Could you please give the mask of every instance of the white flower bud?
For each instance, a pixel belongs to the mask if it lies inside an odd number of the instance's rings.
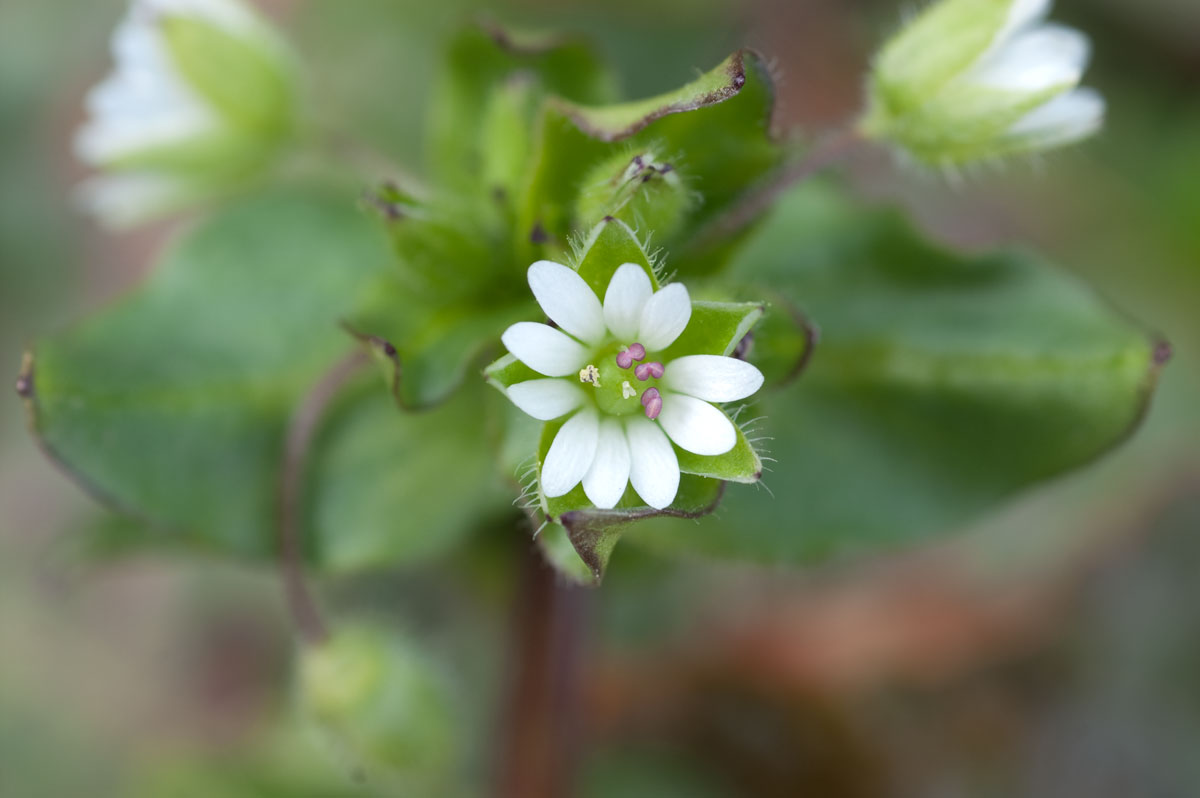
[[[911,157],[925,163],[950,166],[1016,153],[1048,149],[1076,142],[1098,131],[1104,116],[1104,100],[1096,91],[1077,88],[1090,57],[1088,37],[1075,30],[1044,22],[1051,0],[942,0],[929,7],[885,46],[876,59],[869,87],[869,107],[860,127],[866,136],[893,144]]]
[[[85,103],[90,116],[75,138],[75,153],[82,161],[105,172],[81,186],[80,199],[103,220],[116,225],[132,223],[234,184],[266,166],[295,127],[296,106],[294,69],[286,46],[261,18],[235,0],[134,0],[112,37],[114,72],[89,92]]]

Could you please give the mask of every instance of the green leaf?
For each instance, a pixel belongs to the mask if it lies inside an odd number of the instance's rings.
[[[344,571],[426,562],[456,547],[487,518],[511,514],[512,490],[499,476],[488,444],[483,385],[474,384],[458,392],[452,400],[426,413],[401,413],[384,393],[374,390],[353,397],[327,420],[312,454],[306,494],[313,559],[329,570]]]
[[[501,333],[512,323],[542,316],[524,281],[524,268],[518,282],[508,255],[509,245],[476,228],[469,213],[453,214],[451,209],[438,203],[422,205],[395,186],[385,186],[369,198],[370,205],[381,212],[397,254],[394,268],[378,276],[346,319],[346,328],[381,357],[396,401],[406,409],[424,409],[443,401],[463,380],[483,355],[497,348]]]
[[[670,165],[686,186],[704,196],[675,234],[659,242],[671,250],[674,242],[686,240],[690,232],[720,213],[780,162],[780,150],[768,135],[774,96],[769,75],[760,57],[749,51],[738,51],[713,70],[676,91],[640,101],[608,106],[587,105],[562,99],[550,100],[539,123],[539,136],[519,220],[519,230],[536,230],[552,255],[581,226],[589,226],[595,219],[574,220],[583,180],[599,166],[623,154],[652,153],[656,162]],[[681,274],[690,274],[695,267],[690,261],[677,264]],[[532,242],[519,253],[532,260],[536,248]],[[655,231],[641,229],[643,236]]]
[[[686,525],[661,520],[640,526],[632,538],[663,551],[685,551],[779,563],[914,543],[957,526],[1022,488],[1086,464],[1128,437],[1146,411],[1166,349],[1147,333],[1108,308],[1085,287],[1027,252],[961,256],[924,241],[893,211],[863,212],[829,188],[816,184],[789,194],[747,245],[730,271],[731,279],[761,280],[794,299],[822,330],[822,339],[804,376],[785,391],[765,395],[756,408],[775,466],[763,479],[775,495],[734,487],[726,498],[721,516]]]
[[[370,279],[391,267],[392,258],[386,239],[375,224],[355,210],[352,198],[335,193],[292,187],[236,204],[179,240],[149,281],[131,297],[75,326],[37,342],[27,362],[24,391],[32,428],[47,452],[95,494],[112,505],[149,522],[163,537],[240,555],[273,555],[276,499],[284,429],[299,400],[347,350],[347,338],[336,325]]]
[[[537,316],[532,301],[523,304],[503,305],[477,310],[469,306],[448,307],[438,310],[414,305],[405,294],[380,291],[373,296],[372,305],[379,313],[359,313],[346,325],[353,335],[371,348],[384,366],[386,379],[397,404],[407,410],[425,410],[443,401],[460,386],[478,360],[497,347],[500,334],[512,323]]]
[[[534,100],[549,93],[586,103],[609,102],[613,97],[615,83],[590,46],[583,40],[505,30],[491,25],[465,28],[450,42],[434,93],[429,136],[430,159],[440,180],[455,188],[478,187],[485,193],[509,186],[505,176],[524,172],[528,146],[513,129],[511,114],[525,114],[524,123],[531,124],[537,104]],[[519,94],[533,94],[496,99],[492,95],[514,92],[514,86],[521,86]],[[499,184],[480,186],[481,177],[501,180]],[[509,133],[498,142],[490,139],[499,129]],[[496,104],[510,101],[502,110]]]

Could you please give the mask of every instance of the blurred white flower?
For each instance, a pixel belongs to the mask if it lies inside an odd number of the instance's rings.
[[[692,305],[686,287],[674,283],[655,292],[645,269],[635,264],[623,264],[612,277],[602,302],[573,268],[543,260],[529,267],[528,280],[536,299],[557,327],[525,321],[510,326],[501,337],[510,354],[546,378],[523,381],[507,387],[506,394],[520,410],[543,422],[568,417],[556,435],[541,466],[541,486],[547,498],[563,496],[582,482],[585,495],[598,509],[614,508],[630,483],[643,502],[658,510],[674,501],[680,481],[679,462],[672,444],[694,454],[714,456],[728,452],[737,444],[737,431],[730,419],[712,404],[746,399],[761,387],[764,377],[755,366],[735,358],[702,354],[676,356],[664,364],[659,355],[676,341],[689,323]]]
[[[230,185],[265,166],[291,128],[294,114],[292,67],[286,47],[264,20],[235,0],[134,0],[112,37],[113,72],[89,92],[85,102],[89,117],[74,139],[77,158],[103,172],[80,186],[80,200],[104,221],[117,225],[131,223]]]
[[[1105,107],[1103,98],[1091,89],[1077,88],[1090,58],[1090,43],[1081,32],[1044,21],[1052,3],[1048,0],[942,0],[930,6],[883,48],[876,60],[871,78],[869,107],[861,128],[867,136],[890,142],[917,160],[932,164],[953,165],[1015,153],[1049,149],[1072,143],[1094,134],[1102,125]]]

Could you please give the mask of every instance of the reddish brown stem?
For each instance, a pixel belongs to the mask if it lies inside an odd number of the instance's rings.
[[[727,238],[738,232],[763,213],[787,190],[846,157],[855,149],[864,143],[855,126],[851,125],[817,143],[798,161],[779,170],[768,181],[753,189],[729,210],[699,232],[693,246],[700,247]]]
[[[574,781],[582,744],[581,675],[587,594],[586,589],[565,583],[544,559],[536,545],[526,539],[521,539],[518,561],[519,578],[512,621],[510,674],[499,734],[497,772],[494,794],[499,798],[564,798],[574,793]]]
[[[367,354],[356,349],[328,370],[296,409],[287,428],[278,494],[279,522],[278,526],[280,566],[288,609],[302,638],[311,645],[327,639],[328,632],[305,580],[301,552],[303,482],[305,466],[313,438],[326,409],[341,388],[367,361]]]

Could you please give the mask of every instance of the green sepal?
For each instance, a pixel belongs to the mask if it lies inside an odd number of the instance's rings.
[[[871,94],[886,110],[889,115],[904,116],[938,92],[944,85],[972,64],[992,44],[1015,0],[944,0],[932,4],[884,45],[872,66]]]
[[[575,257],[577,271],[602,302],[605,297],[609,283],[616,270],[627,262],[642,266],[649,278],[653,289],[657,291],[660,286],[652,258],[634,232],[627,224],[617,219],[609,218],[598,223],[579,244]]]
[[[765,306],[761,303],[734,303],[693,300],[692,305],[692,314],[687,326],[681,334],[662,354],[662,362],[667,363],[678,357],[701,354],[728,356],[733,354],[738,345],[765,313]]]
[[[755,483],[761,478],[763,467],[760,456],[740,426],[731,418],[737,432],[737,442],[731,450],[721,455],[710,456],[698,455],[674,446],[680,469],[682,473],[747,484]]]
[[[511,386],[517,383],[545,377],[519,361],[513,354],[506,354],[488,366],[484,371],[485,377],[489,383],[496,387],[503,393]]]
[[[174,65],[189,85],[219,111],[227,122],[244,133],[271,139],[278,138],[292,128],[295,119],[296,104],[294,78],[283,58],[280,45],[270,40],[265,33],[237,35],[208,21],[194,17],[167,15],[160,22],[165,42]]]
[[[559,574],[576,584],[585,585],[594,585],[598,583],[598,576],[577,551],[566,528],[559,523],[547,520],[537,534],[537,544],[543,555]],[[606,555],[600,565],[602,573],[607,563]],[[610,546],[607,553],[611,553]]]

